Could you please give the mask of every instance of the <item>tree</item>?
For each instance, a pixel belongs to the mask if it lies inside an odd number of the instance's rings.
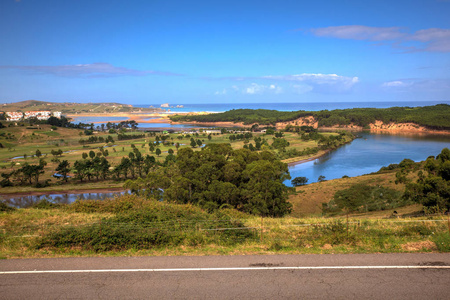
[[[430,157],[425,161],[424,171],[419,171],[419,177],[415,182],[411,182],[406,185],[405,192],[403,196],[404,200],[411,200],[422,204],[427,207],[435,207],[439,210],[445,209],[450,210],[450,151],[448,148],[444,148],[436,158]]]
[[[191,148],[180,148],[175,161],[170,154],[164,165],[149,173],[145,179],[140,179],[127,183],[127,186],[138,193],[160,199],[162,189],[164,200],[169,202],[197,204],[208,210],[230,206],[242,211],[263,216],[282,216],[290,212],[292,206],[287,200],[290,189],[284,185],[283,181],[290,178],[287,165],[278,160],[273,153],[265,151],[258,153],[243,149],[233,150],[229,144],[209,144],[200,151],[195,151]]]
[[[157,148],[155,153],[157,153],[155,154],[159,157],[161,153],[161,150],[158,148]]]
[[[95,153],[92,149],[89,153],[89,157],[92,159],[97,155]]]
[[[87,153],[83,152],[82,154],[82,158],[85,159],[87,159],[88,155]]]
[[[35,153],[36,157],[40,158],[42,154],[40,150],[38,148]]]
[[[56,173],[57,172],[62,175],[65,182],[67,182],[68,178],[68,175],[67,175],[70,171],[70,165],[68,161],[66,160],[64,160],[60,162],[56,169]]]
[[[197,144],[193,138],[191,138],[190,146],[193,148],[194,148],[198,145]]]
[[[288,147],[290,145],[288,141],[286,139],[282,138],[277,138],[273,141],[272,145],[275,149],[279,149]]]
[[[33,165],[26,163],[16,172],[23,174],[24,179],[29,181],[30,186],[32,183],[33,178],[37,186],[39,183],[39,179],[40,175],[44,174],[44,168],[46,164],[45,160],[41,159],[39,163],[39,165]]]
[[[320,182],[324,181],[326,177],[322,175],[321,174],[318,178],[318,182]]]
[[[81,181],[82,183],[83,179],[87,176],[87,168],[88,168],[87,164],[87,160],[76,160],[74,164],[74,169],[75,177]]]
[[[173,149],[168,149],[168,153],[169,155],[173,155],[174,153]]]
[[[345,189],[337,191],[334,195],[333,199],[328,203],[323,203],[322,208],[324,212],[338,212],[344,210],[348,212],[364,212],[394,208],[405,204],[399,200],[400,198],[400,193],[395,190],[381,186],[372,186],[360,183],[351,186]]]
[[[197,141],[197,145],[200,147],[201,147],[203,143],[202,142],[199,138]]]
[[[308,181],[308,178],[304,177],[297,177],[295,178],[291,181],[291,182],[293,186],[301,186],[305,185]]]

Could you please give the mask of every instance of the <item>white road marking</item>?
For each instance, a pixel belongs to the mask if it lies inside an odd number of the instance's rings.
[[[104,269],[82,270],[39,270],[17,271],[0,271],[0,275],[15,274],[35,274],[58,273],[86,273],[131,272],[191,272],[214,271],[250,271],[273,270],[332,270],[373,269],[450,269],[450,266],[435,266],[407,265],[405,266],[321,266],[287,267],[240,267],[206,268],[184,268],[162,269]]]

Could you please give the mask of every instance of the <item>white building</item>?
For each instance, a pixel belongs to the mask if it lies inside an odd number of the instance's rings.
[[[20,121],[23,117],[23,113],[21,112],[6,112],[6,117],[8,121]]]
[[[39,120],[46,120],[50,118],[51,114],[51,112],[49,111],[26,111],[24,115],[24,119],[28,119],[34,117],[35,117]]]

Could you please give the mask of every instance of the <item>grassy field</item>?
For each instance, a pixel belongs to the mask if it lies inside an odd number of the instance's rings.
[[[404,190],[404,184],[395,184],[395,172],[389,172],[381,174],[373,174],[354,177],[337,179],[309,184],[304,186],[296,187],[296,194],[290,196],[289,200],[293,205],[293,211],[292,216],[299,217],[321,214],[322,210],[322,202],[329,202],[337,191],[344,189],[356,184],[364,184],[372,186],[379,185],[400,191]]]
[[[423,210],[420,205],[408,206],[387,210],[347,216],[343,215],[331,217],[322,216],[321,204],[332,199],[335,192],[356,184],[379,185],[402,191],[404,186],[395,184],[395,171],[352,178],[345,178],[317,183],[299,187],[289,200],[293,205],[293,212],[285,218],[261,218],[230,210],[207,212],[189,205],[177,205],[128,196],[102,201],[80,201],[70,205],[56,206],[50,203],[38,203],[35,207],[10,211],[4,206],[0,210],[0,258],[139,255],[202,255],[300,253],[354,253],[450,251],[450,239],[447,216],[439,215],[419,217],[410,217]],[[57,180],[51,177],[57,165],[50,151],[60,149],[65,152],[58,159],[66,159],[72,164],[82,158],[82,153],[108,146],[108,158],[112,166],[118,164],[121,158],[131,152],[133,143],[143,154],[153,155],[163,163],[169,149],[177,150],[173,145],[161,146],[162,154],[158,156],[151,152],[148,145],[156,139],[149,136],[134,140],[117,141],[117,134],[99,133],[94,134],[105,138],[110,134],[116,142],[112,144],[99,143],[82,146],[78,141],[89,137],[79,134],[82,130],[60,128],[52,131],[50,126],[40,124],[39,128],[11,127],[1,129],[0,143],[8,146],[0,150],[0,172],[8,172],[26,163],[38,163],[38,158],[33,156],[39,148],[48,163],[42,181],[49,179],[52,185],[39,189],[29,186],[2,187],[1,193],[16,193],[49,192],[121,188],[124,183],[112,180],[85,182],[81,184],[73,179],[66,184],[59,184]],[[302,141],[297,134],[284,133],[290,148],[300,151],[318,146],[316,141]],[[215,143],[230,143],[229,134],[213,135],[210,141],[205,134],[200,133],[194,140],[201,139],[204,144]],[[190,138],[177,133],[169,135],[169,142],[184,144],[180,147],[190,147]],[[236,141],[231,143],[234,150],[245,146],[244,141]],[[262,136],[271,144],[274,136],[258,133],[253,136]],[[288,158],[285,162],[301,160],[309,157]],[[26,154],[27,158],[11,159]]]
[[[132,196],[126,196],[105,201],[81,201],[70,205],[55,207],[45,204],[31,208],[0,212],[0,258],[22,258],[90,256],[191,255],[295,254],[324,253],[375,253],[398,252],[450,252],[450,240],[448,218],[443,215],[426,216],[418,218],[404,217],[421,208],[417,206],[402,208],[394,219],[391,211],[329,218],[319,217],[296,218],[291,216],[282,218],[262,218],[248,215],[230,210],[208,213],[190,205],[176,205],[147,200]]]
[[[69,102],[63,103],[49,102],[33,100],[26,100],[28,101],[15,102],[17,103],[4,104],[0,107],[0,111],[38,111],[42,110],[59,111],[65,114],[78,113],[104,113],[127,112],[142,111],[151,112],[155,110],[154,108],[135,108],[129,105],[117,103],[73,103]]]
[[[44,174],[40,180],[42,181],[49,180],[51,186],[37,191],[53,191],[64,190],[64,186],[71,190],[71,185],[60,185],[57,179],[51,177],[58,164],[57,162],[52,162],[52,159],[67,160],[72,167],[76,160],[82,159],[82,153],[88,153],[92,150],[96,153],[101,146],[108,150],[109,154],[107,158],[112,166],[119,164],[122,157],[128,155],[132,150],[131,144],[135,145],[143,155],[153,155],[157,161],[163,162],[168,154],[168,150],[172,149],[176,155],[177,148],[173,145],[167,146],[163,145],[159,146],[162,153],[158,156],[149,150],[149,143],[155,141],[155,137],[148,136],[138,139],[118,141],[117,134],[111,134],[104,132],[97,132],[95,136],[105,138],[111,136],[114,140],[114,144],[98,143],[81,145],[78,140],[90,138],[82,134],[84,130],[65,128],[59,128],[52,130],[50,125],[36,125],[32,126],[13,126],[0,129],[0,142],[5,147],[0,149],[0,173],[7,172],[20,168],[25,163],[38,164],[39,158],[34,155],[38,149],[47,163]],[[302,141],[297,134],[286,133],[285,138],[290,144],[289,149],[295,149],[301,151],[307,148],[313,148],[318,146],[317,141]],[[199,136],[192,136],[195,140],[200,139],[204,144],[215,143],[230,143],[229,136],[232,134],[224,134],[212,135],[212,140],[208,139],[206,133],[200,133]],[[109,187],[121,187],[122,183],[109,180],[99,182],[81,183],[77,188],[88,189],[95,189]],[[169,134],[168,142],[173,143],[179,143],[181,147],[190,147],[190,137],[177,133]],[[23,186],[2,188],[2,193],[32,192],[34,188]],[[260,133],[253,133],[254,137],[260,136],[266,139],[270,146],[273,141],[273,135],[267,135]],[[237,149],[242,148],[245,144],[243,140],[231,142],[232,148]],[[310,158],[311,155],[292,158],[283,161],[290,162]],[[50,151],[60,149],[64,152],[61,156],[54,157]],[[317,157],[325,152],[321,151],[314,155]],[[78,183],[72,179],[72,185]],[[196,146],[195,151],[201,150]],[[251,138],[249,142],[255,144]],[[137,134],[130,132],[126,134]],[[326,133],[336,135],[336,133]]]

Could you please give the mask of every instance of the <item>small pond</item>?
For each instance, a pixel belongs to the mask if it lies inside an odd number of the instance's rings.
[[[0,196],[0,201],[17,208],[26,208],[31,206],[37,203],[41,200],[46,199],[53,203],[60,204],[68,204],[76,201],[77,200],[102,200],[116,197],[117,196],[127,194],[130,192],[128,191],[121,191],[117,192],[100,192],[82,193],[60,194],[34,195],[13,197],[5,196]]]

